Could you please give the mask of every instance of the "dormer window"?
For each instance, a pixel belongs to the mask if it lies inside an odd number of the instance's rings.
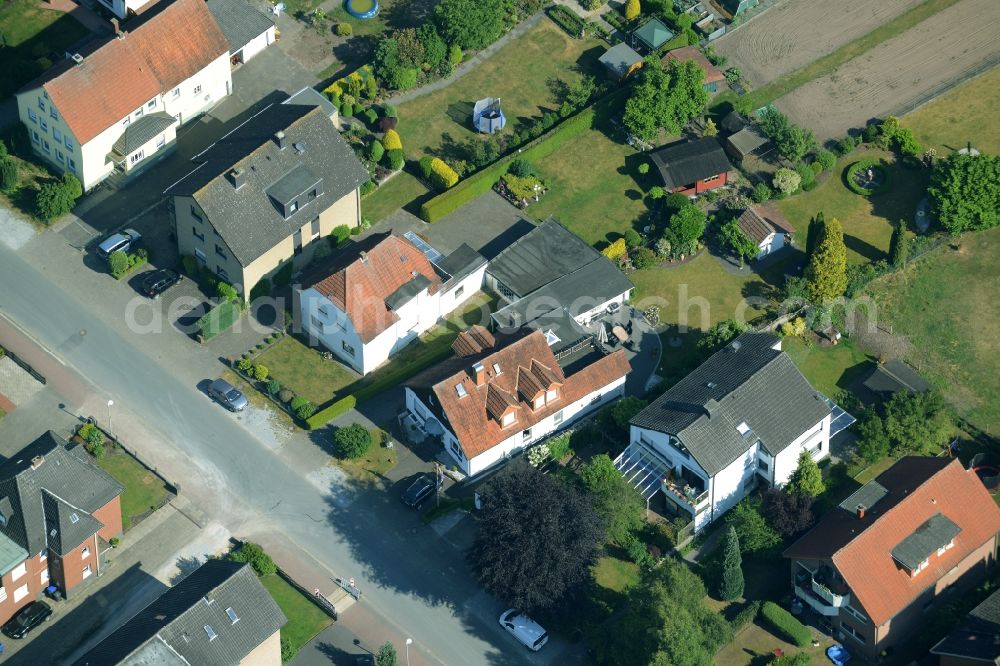
[[[289,213],[295,213],[298,209],[298,203],[297,201],[293,201],[289,206]]]
[[[544,395],[541,395],[535,399],[533,403],[533,409],[539,409],[543,407],[545,403],[545,399]]]
[[[557,399],[557,389],[549,389],[546,393],[545,398],[547,402],[551,402]]]
[[[463,384],[458,382],[455,386],[456,392],[459,398],[465,398],[468,394]]]
[[[925,569],[929,564],[929,558],[919,563],[911,572],[911,576],[915,576]]]
[[[742,422],[737,426],[737,430],[740,435],[744,437],[748,436],[751,430],[746,422]]]
[[[217,638],[217,634],[211,626],[206,624],[204,625],[204,629],[208,637],[209,641],[211,641]]]
[[[500,375],[502,372],[499,363],[494,363],[492,366],[495,375]]]
[[[503,416],[502,421],[502,426],[506,427],[513,424],[516,419],[516,415],[512,412]]]
[[[937,552],[938,556],[941,556],[947,551],[954,547],[954,539],[951,539],[949,542],[938,548]]]

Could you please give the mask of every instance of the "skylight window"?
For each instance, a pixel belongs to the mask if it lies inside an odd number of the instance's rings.
[[[746,422],[742,422],[737,426],[737,430],[741,436],[746,437],[750,433],[751,429]]]
[[[79,517],[77,513],[73,512],[75,513],[71,513],[70,518],[71,523],[76,523],[79,521]]]
[[[501,368],[499,364],[500,363],[494,363],[492,366],[494,373],[497,375],[501,374]]]
[[[211,626],[206,624],[204,625],[204,629],[210,641],[214,640],[217,636],[217,634]]]
[[[546,342],[550,346],[560,342],[560,338],[550,329],[545,331]]]
[[[459,398],[463,398],[468,395],[466,389],[462,383],[457,383],[455,387],[456,392]]]
[[[228,607],[226,610],[226,613],[230,620],[232,624],[235,624],[239,619],[236,613],[232,607]]]

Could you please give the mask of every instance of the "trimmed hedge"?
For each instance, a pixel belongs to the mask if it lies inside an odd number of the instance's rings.
[[[444,190],[449,189],[458,183],[459,177],[455,171],[441,159],[435,157],[431,161],[430,165],[431,171],[431,177],[434,183],[439,189]]]
[[[514,152],[467,178],[446,192],[438,195],[422,204],[420,211],[420,217],[429,223],[434,223],[481,195],[491,190],[495,182],[507,172],[508,166],[514,159],[534,160],[549,156],[569,140],[581,134],[593,126],[595,118],[613,108],[629,89],[623,89],[602,99],[567,119],[550,131],[527,145],[519,152]]]
[[[806,647],[810,645],[812,637],[811,632],[797,619],[787,611],[771,601],[766,601],[761,609],[760,615],[767,626],[776,636],[800,647]]]
[[[242,308],[240,304],[227,301],[220,304],[200,318],[197,322],[200,337],[202,342],[210,340],[231,327],[242,316]]]
[[[305,419],[308,429],[313,430],[321,427],[325,425],[330,421],[342,415],[356,406],[357,402],[356,397],[349,395],[316,412],[311,416]]]
[[[761,607],[761,600],[753,600],[737,612],[730,623],[735,633],[739,632],[757,617]]]
[[[854,192],[860,195],[865,196],[879,192],[885,189],[889,182],[887,166],[881,159],[869,158],[861,160],[850,165],[847,169],[845,175],[846,185]],[[856,183],[855,178],[856,174],[861,170],[870,168],[875,166],[881,174],[882,178],[881,184],[877,187],[873,189],[867,189],[862,187]]]

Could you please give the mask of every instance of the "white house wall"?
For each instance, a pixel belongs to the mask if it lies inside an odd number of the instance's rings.
[[[162,157],[166,152],[174,143],[176,139],[176,125],[168,128],[125,158],[126,172],[131,173],[146,167],[151,164],[154,158]],[[133,155],[142,155],[141,159],[133,162]]]
[[[314,288],[309,288],[299,292],[299,306],[302,325],[308,334],[322,344],[344,363],[363,375],[364,361],[364,346],[352,323],[345,313]],[[343,346],[344,342],[354,350],[354,356],[345,351]],[[327,314],[320,312],[321,306]]]
[[[587,325],[597,315],[605,311],[612,303],[616,303],[623,306],[628,297],[630,292],[626,292],[587,310],[575,316],[576,322],[582,325]]]
[[[268,30],[253,39],[244,46],[240,51],[243,63],[247,62],[252,58],[261,52],[269,45],[275,41],[275,27],[271,26]]]
[[[753,480],[757,469],[757,446],[756,442],[744,453],[713,477],[709,492],[709,497],[711,504],[711,509],[703,514],[705,518],[702,526],[696,525],[696,530],[712,521],[717,520],[727,511],[737,504],[754,486]]]
[[[486,269],[485,262],[481,267],[452,286],[446,291],[440,292],[440,316],[445,317],[479,292],[483,286]]]
[[[776,486],[780,487],[787,483],[798,464],[798,458],[802,450],[809,450],[818,449],[811,455],[816,462],[829,455],[829,447],[831,416],[829,414],[819,423],[803,433],[790,445],[778,454],[774,460],[774,474],[773,481]]]
[[[208,110],[231,93],[232,83],[228,52],[222,54],[199,72],[170,90],[162,91],[161,95],[165,112],[175,117],[180,117],[181,124],[185,124]]]

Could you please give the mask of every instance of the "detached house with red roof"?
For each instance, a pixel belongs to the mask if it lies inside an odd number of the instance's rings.
[[[34,152],[59,170],[75,174],[88,191],[115,172],[130,174],[146,166],[175,142],[177,127],[196,118],[231,93],[230,45],[204,0],[178,0],[150,8],[137,26],[128,31],[121,30],[93,49],[71,55],[16,94],[20,121],[26,126]]]
[[[304,330],[357,372],[367,374],[387,361],[392,355],[408,345],[480,290],[486,268],[486,260],[465,243],[448,256],[443,256],[428,247],[427,254],[406,238],[386,232],[373,234],[347,247],[309,281],[310,286],[296,292],[296,302]]]
[[[849,650],[873,660],[884,651],[902,643],[919,631],[929,611],[950,599],[955,591],[968,588],[984,579],[996,563],[997,535],[1000,530],[1000,510],[976,474],[955,460],[944,458],[906,457],[856,491],[783,553],[791,562],[791,580],[795,596],[818,616],[821,625],[846,644]]]
[[[453,345],[454,356],[414,377],[405,387],[405,403],[410,423],[431,438],[438,439],[462,472],[471,476],[490,468],[623,394],[625,379],[631,367],[622,348],[610,353],[592,337],[586,343],[555,353],[543,331],[523,329],[510,335],[494,334],[479,325],[458,335]]]

